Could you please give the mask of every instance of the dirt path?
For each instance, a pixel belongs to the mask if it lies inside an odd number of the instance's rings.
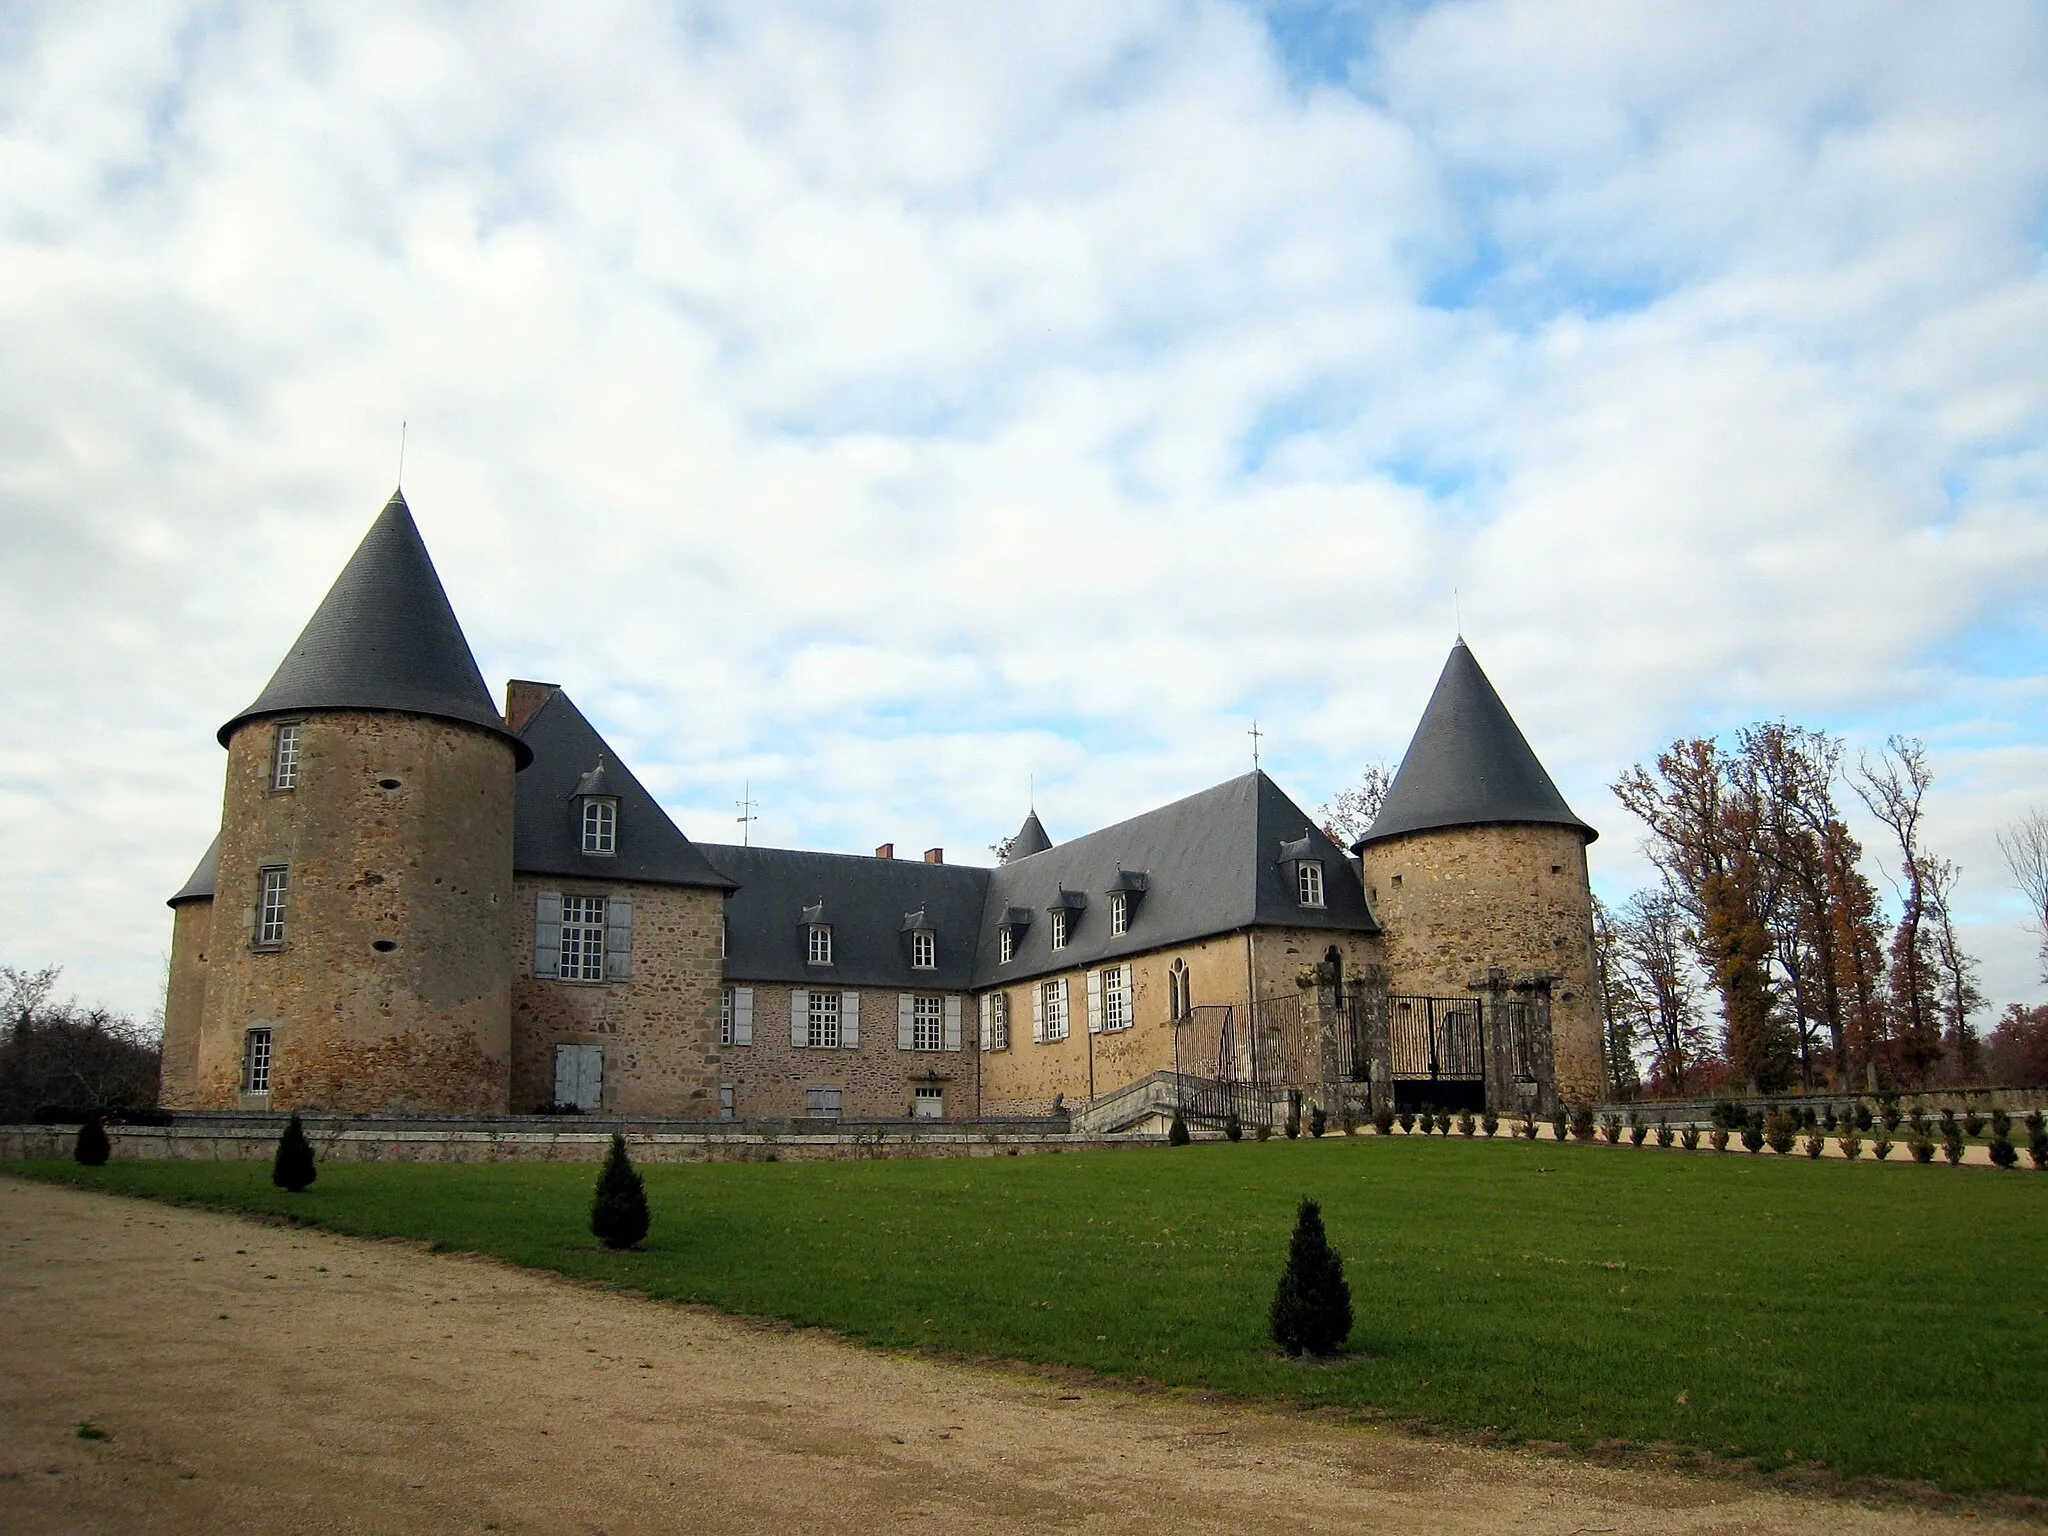
[[[1794,1532],[1852,1524],[1860,1532],[2003,1529],[2002,1522],[1829,1506],[1731,1485],[1444,1445],[1292,1415],[1085,1389],[892,1357],[816,1336],[758,1329],[706,1312],[619,1297],[490,1263],[0,1179],[0,1532],[775,1532],[1320,1532]],[[108,1438],[79,1439],[84,1420]]]

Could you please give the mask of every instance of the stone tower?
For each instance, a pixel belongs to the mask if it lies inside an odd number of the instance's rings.
[[[1567,1103],[1594,1103],[1605,1097],[1601,1024],[1594,975],[1592,904],[1585,847],[1598,835],[1568,808],[1462,637],[1455,645],[1373,825],[1355,847],[1374,912],[1382,924],[1386,960],[1395,992],[1435,995],[1489,994],[1494,1004],[1488,1032],[1490,1055],[1511,1001],[1548,1005],[1556,1094]]]
[[[229,759],[211,882],[196,878],[179,894],[166,1022],[166,1103],[205,1108],[261,1107],[435,1113],[505,1111],[509,1090],[514,781],[532,754],[498,715],[402,495],[394,493],[262,694],[218,732]]]

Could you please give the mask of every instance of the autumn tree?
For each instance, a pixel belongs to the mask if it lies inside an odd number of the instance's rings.
[[[1353,787],[1339,790],[1331,801],[1323,805],[1317,813],[1322,830],[1339,846],[1347,849],[1364,837],[1378,814],[1392,781],[1392,773],[1384,762],[1373,762],[1366,765],[1358,783]]]

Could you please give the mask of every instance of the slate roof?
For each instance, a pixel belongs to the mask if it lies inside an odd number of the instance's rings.
[[[1428,705],[1373,824],[1352,850],[1408,833],[1446,827],[1494,823],[1559,824],[1579,829],[1590,844],[1599,834],[1571,812],[1461,636],[1454,645]]]
[[[1006,862],[1024,858],[1050,849],[1053,845],[1042,823],[1033,808],[1029,813],[1010,845]]]
[[[739,886],[726,903],[727,939],[726,977],[735,981],[958,991],[969,988],[991,871],[986,868],[772,848],[706,844],[702,853]],[[833,965],[808,965],[805,913],[820,905],[833,931]],[[913,971],[906,917],[918,911],[935,935],[937,968]]]
[[[211,899],[215,896],[220,840],[217,834],[184,885],[167,901],[167,905],[175,907],[183,902],[200,899]]]
[[[528,749],[500,718],[402,494],[395,491],[257,700],[220,728],[218,735],[224,746],[235,728],[253,718],[324,708],[386,710],[464,722],[498,734],[513,744],[522,769],[530,759]]]
[[[521,745],[530,752],[531,764],[515,781],[514,864],[516,873],[587,877],[591,879],[730,889],[732,882],[718,872],[670,819],[567,696],[558,689],[530,714],[520,732]],[[618,799],[616,853],[608,856],[583,853],[578,792],[602,762],[601,794]]]
[[[1341,851],[1265,773],[1257,771],[991,871],[988,912],[974,969],[975,986],[998,985],[1252,926],[1283,925],[1369,933],[1378,931],[1356,872]],[[1325,907],[1300,907],[1293,868],[1282,859],[1288,844],[1291,857],[1314,856],[1324,865]],[[1065,900],[1064,891],[1091,896],[1087,909],[1070,913],[1069,944],[1059,952],[1051,951],[1048,909]],[[1111,937],[1108,892],[1137,884],[1123,876],[1143,874],[1143,893],[1132,891],[1128,934]],[[1014,960],[1001,964],[998,931],[1005,908],[1029,909],[1036,919],[1015,936]]]

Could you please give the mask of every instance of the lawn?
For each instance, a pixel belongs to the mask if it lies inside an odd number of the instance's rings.
[[[292,1216],[341,1232],[412,1237],[681,1300],[830,1328],[879,1345],[933,1347],[1259,1397],[1378,1410],[1397,1418],[1583,1445],[1602,1440],[1699,1446],[1773,1467],[1821,1461],[1842,1476],[1926,1479],[1950,1488],[2048,1492],[2048,1178],[2033,1174],[1562,1145],[1367,1137],[991,1159],[649,1166],[654,1229],[640,1252],[607,1254],[586,1233],[594,1165],[333,1165],[300,1197],[273,1189],[263,1163],[118,1162],[96,1171],[53,1162],[0,1164],[8,1171],[144,1196]],[[1356,1355],[1328,1365],[1290,1361],[1268,1353],[1264,1317],[1300,1194],[1319,1197],[1354,1290]]]

